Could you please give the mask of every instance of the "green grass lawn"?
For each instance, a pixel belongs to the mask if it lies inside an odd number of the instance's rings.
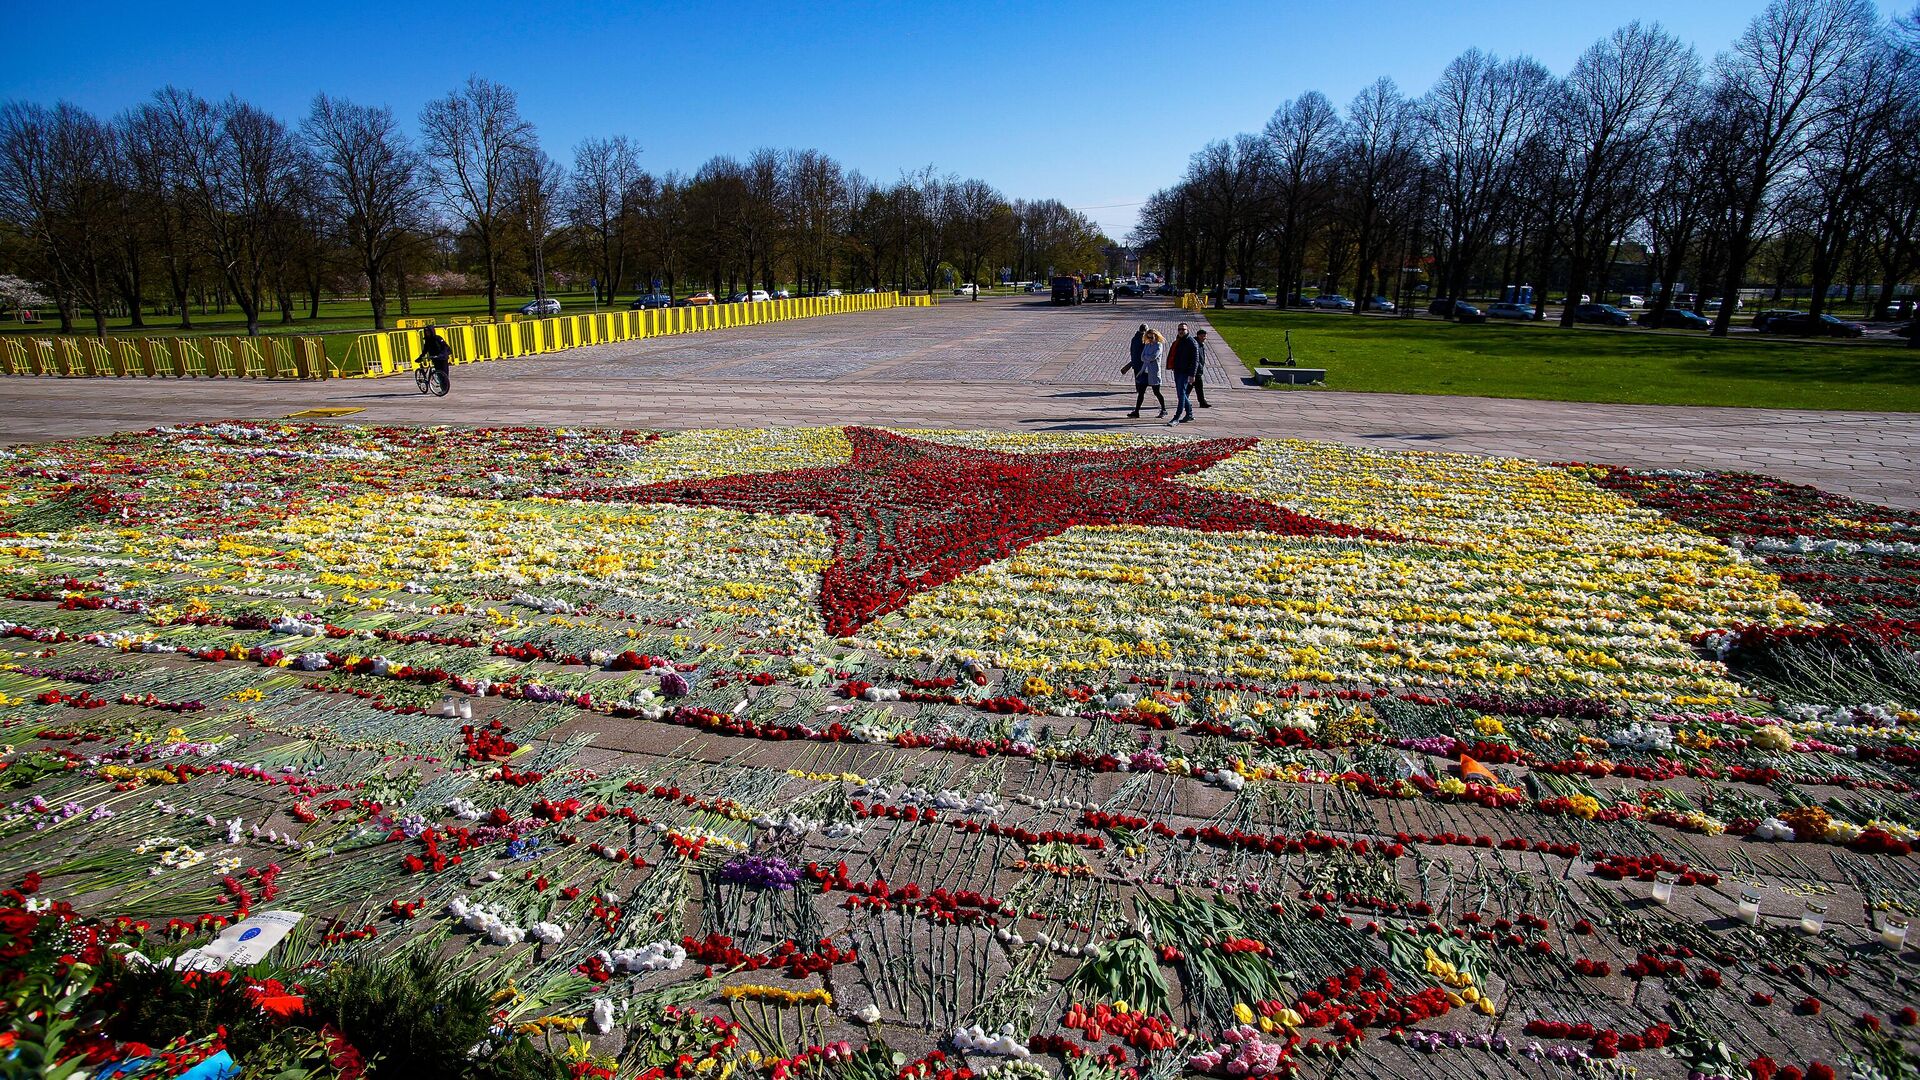
[[[1655,332],[1515,324],[1457,325],[1434,319],[1401,319],[1232,309],[1205,314],[1251,371],[1262,357],[1280,360],[1288,354],[1282,332],[1290,331],[1298,365],[1327,369],[1326,389],[1598,402],[1920,412],[1920,352],[1885,342],[1814,343],[1747,336],[1721,340],[1686,331]]]

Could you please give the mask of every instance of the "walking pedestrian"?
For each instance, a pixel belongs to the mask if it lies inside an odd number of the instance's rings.
[[[1197,350],[1187,324],[1181,323],[1178,328],[1176,338],[1169,348],[1168,366],[1174,375],[1177,394],[1177,402],[1173,418],[1168,421],[1168,426],[1193,421],[1193,408],[1191,398],[1192,385],[1197,362]]]
[[[1193,380],[1193,394],[1198,407],[1203,408],[1210,407],[1204,397],[1204,377],[1208,353],[1207,348],[1208,331],[1203,328],[1194,332],[1196,359]]]
[[[1146,393],[1151,389],[1160,407],[1159,416],[1165,416],[1167,411],[1165,399],[1161,390],[1160,367],[1163,335],[1143,324],[1138,336],[1139,344],[1130,362],[1123,367],[1123,372],[1130,371],[1134,373],[1136,389],[1136,404],[1129,417],[1139,418]]]

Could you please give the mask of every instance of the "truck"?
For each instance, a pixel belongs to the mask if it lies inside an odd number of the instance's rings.
[[[1087,279],[1085,287],[1085,302],[1091,302],[1114,303],[1116,294],[1113,283],[1103,276],[1099,275],[1092,275]]]
[[[1086,291],[1081,279],[1076,276],[1064,275],[1051,278],[1051,302],[1056,305],[1075,305],[1083,303],[1086,298]]]

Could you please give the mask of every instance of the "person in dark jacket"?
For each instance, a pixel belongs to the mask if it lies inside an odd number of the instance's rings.
[[[1198,361],[1198,350],[1186,324],[1182,323],[1178,328],[1176,337],[1169,350],[1168,368],[1174,373],[1177,393],[1177,401],[1174,416],[1168,422],[1168,426],[1193,420],[1193,409],[1191,398],[1192,384]]]
[[[450,368],[451,348],[448,342],[438,334],[436,328],[430,326],[424,330],[422,337],[422,356],[431,363],[439,380],[443,386],[450,390]]]
[[[1204,377],[1208,354],[1207,344],[1208,330],[1202,329],[1194,332],[1196,355],[1196,362],[1193,380],[1193,394],[1198,407],[1203,408],[1210,407],[1204,397]]]

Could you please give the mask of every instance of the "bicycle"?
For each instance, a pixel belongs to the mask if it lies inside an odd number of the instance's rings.
[[[446,380],[442,378],[437,368],[423,357],[416,357],[415,366],[416,384],[421,394],[431,394],[442,397],[446,396],[449,390]]]

